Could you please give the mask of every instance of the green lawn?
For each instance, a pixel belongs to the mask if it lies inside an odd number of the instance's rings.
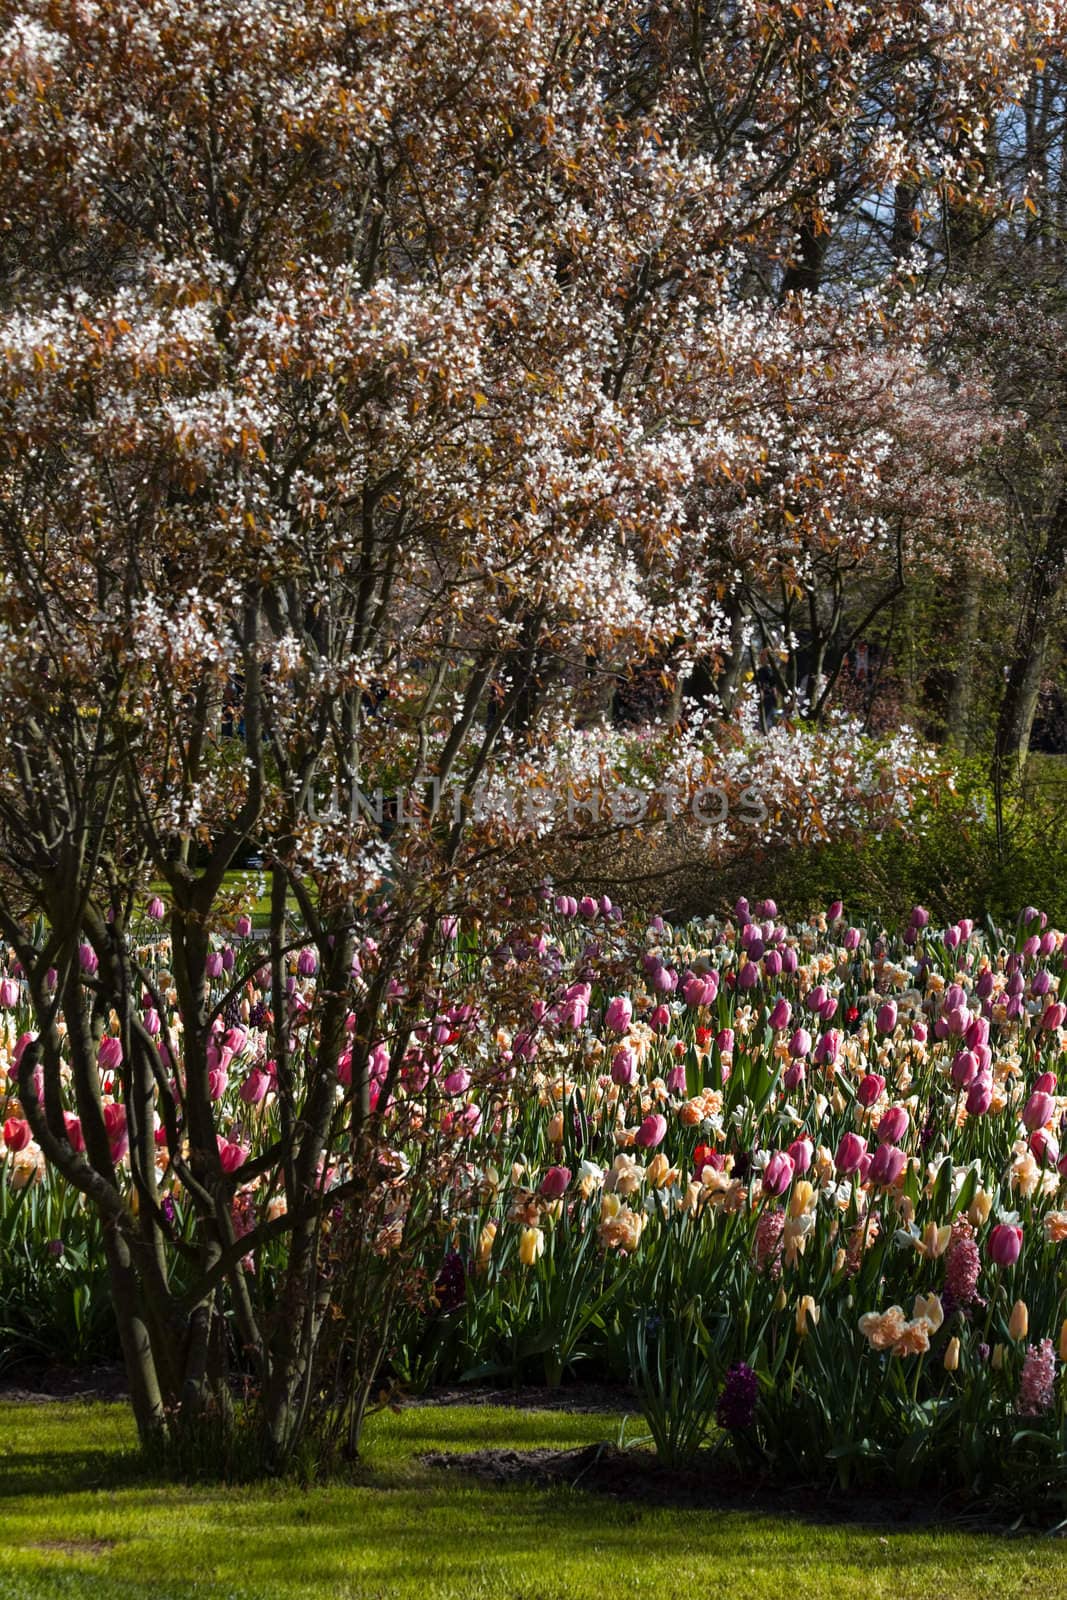
[[[578,1490],[497,1489],[427,1471],[414,1459],[421,1450],[577,1444],[617,1437],[616,1419],[474,1407],[412,1409],[371,1422],[364,1487],[180,1488],[143,1479],[131,1450],[130,1424],[122,1406],[59,1404],[37,1407],[0,1404],[0,1600],[68,1597],[72,1600],[299,1597],[404,1600],[597,1600],[646,1594],[658,1600],[772,1600],[827,1596],[835,1600],[977,1600],[1067,1596],[1067,1541],[820,1526],[764,1514],[647,1508],[593,1497]]]

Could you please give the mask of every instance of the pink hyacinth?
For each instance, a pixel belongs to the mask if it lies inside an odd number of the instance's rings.
[[[976,1299],[980,1270],[980,1257],[972,1226],[966,1217],[961,1217],[953,1224],[951,1240],[945,1259],[945,1291],[959,1306],[967,1306]]]
[[[1018,1398],[1018,1412],[1024,1416],[1040,1416],[1051,1410],[1053,1404],[1056,1367],[1055,1353],[1051,1339],[1043,1338],[1038,1345],[1028,1345],[1022,1368]]]

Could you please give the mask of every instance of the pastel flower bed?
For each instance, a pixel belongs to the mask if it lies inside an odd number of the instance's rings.
[[[448,930],[435,1004],[410,1038],[394,1103],[385,1109],[397,1182],[393,1210],[376,1224],[379,1256],[400,1247],[405,1213],[404,1175],[432,1132],[448,1155],[392,1340],[389,1373],[401,1384],[505,1374],[557,1382],[574,1369],[632,1382],[658,1451],[685,1461],[714,1438],[760,1469],[853,1481],[885,1477],[911,1484],[939,1478],[970,1492],[1011,1483],[1019,1494],[1062,1497],[1067,1459],[1067,1184],[1063,935],[1029,908],[1013,930],[977,929],[969,920],[935,931],[919,907],[901,936],[849,924],[840,905],[790,929],[771,905],[739,903],[731,920],[631,928],[607,902],[560,896],[521,921],[505,914],[474,943]],[[253,982],[218,1028],[213,1068],[222,1170],[236,1173],[269,1143],[278,1108],[269,1044],[270,995]],[[5,1238],[51,1192],[48,1248],[85,1209],[47,1170],[19,1108],[12,1072],[21,1047],[19,975],[9,967],[0,995],[7,1012],[0,1192]],[[107,1034],[99,1055],[112,1155],[121,1162],[126,1120],[114,1090],[122,1060]],[[279,1202],[259,1176],[235,1191],[232,1217],[238,1236]],[[292,956],[287,1002],[295,1019],[314,1002],[315,959],[308,950]],[[160,1173],[178,1229],[185,1199],[160,1139]],[[154,946],[159,992],[167,999],[165,940]],[[219,941],[219,988],[233,965],[233,942]],[[372,1054],[372,1077],[383,1082],[391,1039]],[[146,1006],[145,1026],[167,1033],[172,1019]],[[248,1256],[247,1272],[271,1272],[268,1250]]]

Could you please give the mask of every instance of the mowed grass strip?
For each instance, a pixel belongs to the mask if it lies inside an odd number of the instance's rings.
[[[425,1468],[417,1459],[422,1451],[579,1446],[618,1438],[618,1418],[485,1407],[412,1408],[372,1419],[367,1438],[365,1482],[301,1488],[287,1483],[239,1487],[179,1486],[148,1479],[137,1460],[128,1413],[120,1404],[0,1404],[0,1600],[185,1600],[192,1596],[221,1600],[334,1600],[589,1600],[645,1594],[666,1600],[725,1594],[748,1600],[832,1596],[836,1600],[1000,1600],[1067,1597],[1067,1542],[1052,1538],[824,1525],[763,1513],[647,1507],[568,1489],[497,1487]]]

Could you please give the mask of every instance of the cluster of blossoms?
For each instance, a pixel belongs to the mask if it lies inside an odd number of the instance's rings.
[[[437,985],[413,1023],[404,984],[392,979],[368,1064],[388,1204],[374,1213],[374,1249],[386,1255],[402,1241],[412,1165],[434,1162],[438,1219],[426,1239],[424,1269],[439,1313],[464,1318],[475,1341],[487,1310],[531,1319],[527,1332],[550,1342],[562,1294],[574,1326],[579,1302],[647,1305],[660,1266],[673,1250],[690,1251],[716,1316],[746,1305],[755,1327],[723,1350],[722,1425],[744,1428],[781,1342],[816,1340],[831,1350],[900,1365],[922,1360],[947,1383],[988,1383],[1016,1413],[1041,1418],[1063,1402],[1057,1362],[1067,1361],[1067,1309],[1061,1253],[1067,1241],[1067,1098],[1061,1081],[1067,1042],[1063,935],[1028,907],[1014,932],[987,937],[968,918],[938,930],[919,906],[901,937],[847,922],[841,903],[791,929],[771,902],[739,902],[731,919],[630,925],[609,899],[545,891],[520,914],[506,907],[479,927],[477,958],[455,919],[445,922]],[[293,1053],[314,1021],[320,963],[310,946],[289,952],[282,994],[274,994],[250,916],[241,917],[208,957],[219,1009],[207,1060],[222,1172],[233,1181],[232,1222],[238,1240],[285,1208],[269,1156],[280,1116],[278,1070],[271,1053],[276,1009],[284,1008]],[[9,959],[0,987],[5,1039],[0,1077],[0,1177],[7,1189],[51,1181],[17,1097],[17,1063],[31,1036],[20,1029],[24,979]],[[175,1103],[181,1104],[182,1035],[157,903],[148,905],[142,959],[151,974],[140,1017],[175,1076]],[[96,1056],[110,1156],[121,1174],[128,1155],[122,1043],[114,1030],[102,1032]],[[362,999],[375,972],[378,942],[367,933],[353,954],[347,1040],[335,1067],[337,1105],[350,1097]],[[172,1218],[188,1202],[170,1134],[156,1129],[160,1189]],[[319,1180],[326,1191],[347,1177],[343,1119]],[[74,1107],[66,1109],[67,1138],[76,1150],[84,1136]],[[270,1264],[250,1247],[246,1269]]]

